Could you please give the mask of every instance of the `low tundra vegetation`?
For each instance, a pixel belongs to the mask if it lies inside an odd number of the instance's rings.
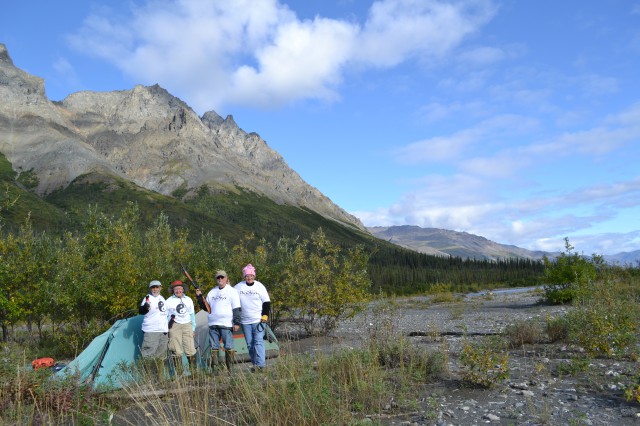
[[[509,377],[509,357],[506,346],[506,342],[501,336],[487,336],[479,342],[465,341],[459,358],[462,372],[462,379],[467,383],[471,385],[485,388],[489,388],[497,385],[501,383]]]
[[[21,367],[29,357],[4,364],[0,394],[0,423],[28,425],[49,424],[124,424],[243,424],[262,425],[285,424],[313,425],[330,424],[353,424],[385,414],[412,409],[416,394],[421,386],[448,375],[446,352],[421,350],[400,336],[388,340],[387,331],[378,329],[370,333],[364,346],[359,349],[336,349],[330,352],[307,355],[294,354],[284,349],[277,359],[269,362],[266,371],[253,373],[242,365],[236,365],[231,373],[224,371],[213,374],[205,369],[161,380],[142,363],[119,367],[138,378],[121,390],[103,393],[96,392],[89,386],[78,384],[72,376],[68,381],[51,380],[51,371],[47,369],[34,371]]]
[[[551,318],[547,320],[547,332],[552,341],[563,341],[581,346],[588,356],[636,357],[640,321],[640,272],[639,268],[611,266],[604,263],[601,256],[593,255],[591,259],[578,255],[566,238],[565,243],[566,251],[554,262],[546,260],[547,268],[545,272],[545,300],[549,303],[567,303],[572,306],[563,317]]]

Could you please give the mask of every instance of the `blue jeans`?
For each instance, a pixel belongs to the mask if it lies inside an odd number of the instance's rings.
[[[209,326],[209,332],[211,347],[212,350],[220,350],[220,340],[222,340],[225,350],[234,350],[234,342],[233,331],[230,329],[222,328],[215,326]]]
[[[241,324],[249,352],[252,364],[260,368],[264,368],[266,366],[265,357],[266,359],[265,352],[264,339],[266,324],[260,322],[253,324]]]

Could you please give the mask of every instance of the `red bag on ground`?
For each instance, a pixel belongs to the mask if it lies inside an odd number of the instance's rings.
[[[54,366],[55,362],[53,358],[47,357],[43,357],[45,358],[39,358],[32,361],[32,366],[34,370],[36,370],[42,368],[49,368]]]

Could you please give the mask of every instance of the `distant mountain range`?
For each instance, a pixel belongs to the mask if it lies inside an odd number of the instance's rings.
[[[403,247],[412,249],[422,253],[441,256],[453,256],[481,260],[495,260],[509,258],[516,258],[541,259],[546,255],[552,257],[558,254],[539,251],[532,251],[515,246],[496,243],[483,237],[467,233],[434,228],[422,228],[418,226],[402,225],[404,226],[378,227],[371,227],[367,228],[374,236]]]
[[[640,264],[640,250],[636,250],[631,252],[622,252],[612,255],[604,255],[603,257],[606,262],[615,264],[639,266]]]
[[[509,258],[515,258],[542,259],[545,255],[551,258],[557,256],[559,252],[532,251],[512,245],[507,245],[494,242],[483,237],[467,233],[434,228],[422,228],[418,226],[402,225],[404,226],[378,227],[371,227],[367,228],[374,236],[400,246],[414,250],[422,253],[441,256],[457,256],[463,258],[493,260]],[[616,254],[603,256],[608,263],[615,263],[623,265],[637,265],[640,260],[640,250],[630,252],[623,252]]]

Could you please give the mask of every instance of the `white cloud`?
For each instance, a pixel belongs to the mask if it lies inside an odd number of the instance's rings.
[[[472,135],[468,132],[460,132],[449,137],[435,137],[425,140],[412,143],[397,150],[394,154],[395,160],[407,164],[449,162],[459,158],[462,154],[474,141]]]
[[[640,138],[640,127],[636,118],[640,113],[637,103],[615,115],[610,115],[590,129],[568,133],[539,142],[529,135],[530,143],[513,144],[509,141],[538,130],[539,122],[516,115],[498,116],[452,134],[410,144],[396,151],[396,159],[416,166],[422,163],[444,165],[454,170],[452,176],[428,174],[421,179],[411,180],[414,189],[405,193],[392,207],[369,212],[355,212],[367,226],[409,224],[470,232],[499,242],[548,251],[562,250],[564,237],[571,236],[576,239],[576,247],[590,247],[601,253],[612,253],[615,246],[633,247],[633,241],[621,235],[601,242],[583,236],[586,231],[596,235],[600,224],[617,222],[622,213],[627,216],[640,209],[640,175],[617,181],[610,180],[587,186],[579,186],[582,180],[570,178],[572,171],[563,172],[562,167],[589,175],[592,159],[607,159],[612,155],[625,155],[625,147]],[[552,188],[543,182],[549,171],[537,174],[555,162],[559,180]]]
[[[459,60],[463,62],[468,63],[474,66],[484,66],[497,63],[503,60],[507,56],[503,50],[495,47],[481,46],[464,52],[459,55]]]
[[[535,250],[558,251],[563,250],[563,239],[569,235],[575,247],[595,247],[598,253],[616,253],[624,250],[614,250],[614,245],[581,234],[604,222],[614,220],[622,209],[640,209],[640,178],[608,184],[602,184],[569,191],[558,190],[558,193],[536,198],[528,197],[507,202],[497,194],[502,190],[496,181],[485,181],[468,176],[459,175],[454,178],[432,176],[424,180],[419,188],[403,196],[401,200],[388,209],[379,209],[373,212],[354,212],[368,226],[386,226],[407,224],[463,231],[483,236],[499,243],[512,244]],[[633,239],[612,233],[609,238],[621,247],[632,247]],[[569,209],[584,212],[583,214],[569,213]],[[640,232],[634,232],[635,239]]]
[[[490,1],[465,1],[453,3],[447,3],[434,0],[384,0],[373,3],[367,20],[362,31],[356,56],[361,62],[381,67],[395,66],[408,58],[416,57],[426,61],[439,56],[450,50],[460,43],[465,36],[469,35],[491,19],[496,11]]]
[[[509,114],[495,116],[480,122],[476,125],[459,131],[449,136],[437,136],[424,140],[411,143],[394,151],[393,156],[396,161],[407,164],[434,163],[454,163],[458,168],[461,164],[473,168],[479,168],[482,162],[490,162],[486,154],[483,159],[476,156],[480,153],[485,154],[490,153],[492,154],[503,147],[511,148],[511,140],[519,135],[527,134],[538,127],[537,120],[527,117]],[[519,163],[519,159],[515,158],[502,166]]]
[[[385,0],[374,2],[366,22],[361,25],[348,21],[317,17],[312,20],[300,20],[286,5],[274,0],[253,1],[245,0],[175,0],[161,3],[151,1],[133,11],[133,16],[126,19],[107,9],[98,10],[86,19],[82,28],[69,37],[70,44],[79,51],[110,61],[133,78],[146,84],[158,83],[185,100],[197,110],[215,109],[231,103],[253,106],[274,106],[302,99],[334,100],[338,97],[337,90],[347,69],[366,69],[370,67],[391,67],[408,60],[443,55],[492,18],[495,11],[490,0],[446,2],[434,0]]]
[[[605,124],[610,124],[617,125],[626,126],[634,128],[640,127],[640,102],[638,102],[629,107],[628,109],[618,114],[608,116],[605,120]]]
[[[433,102],[426,104],[420,108],[418,114],[423,122],[428,123],[439,122],[451,118],[456,115],[463,114],[466,116],[475,117],[479,117],[485,115],[491,107],[482,101],[472,101],[468,102],[454,102],[447,104],[440,102]]]
[[[68,81],[70,81],[72,85],[76,85],[78,80],[76,71],[75,70],[69,61],[64,58],[60,57],[54,61],[53,66],[54,70],[63,78]]]
[[[338,96],[333,89],[342,81],[342,69],[349,60],[354,48],[352,44],[357,29],[351,25],[332,20],[316,18],[314,21],[294,22],[279,27],[272,43],[255,52],[259,65],[255,67],[242,65],[231,75],[230,100],[236,103],[256,103],[266,106],[273,103],[285,103],[303,97],[312,97],[331,100]]]
[[[592,95],[595,94],[597,95],[610,94],[617,92],[619,89],[619,85],[617,79],[610,77],[604,77],[599,75],[593,74],[589,74],[580,77],[579,80],[584,88],[584,92]]]

